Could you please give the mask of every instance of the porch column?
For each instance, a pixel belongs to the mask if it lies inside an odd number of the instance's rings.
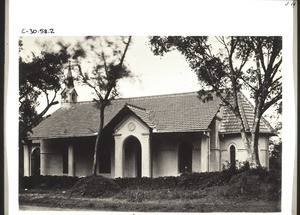
[[[115,143],[115,178],[119,178],[118,177],[122,178],[123,176],[123,142],[121,136],[122,135],[114,135]]]
[[[48,149],[47,144],[48,144],[46,140],[41,140],[40,151],[40,174],[43,175],[47,175],[48,171],[47,173],[47,157]]]
[[[30,176],[30,149],[29,145],[24,145],[23,147],[24,153],[23,157],[24,156],[23,160],[24,164],[24,176]]]
[[[69,144],[68,147],[68,176],[75,176],[75,167],[74,162],[75,164],[74,157],[74,148],[73,144]]]
[[[201,137],[201,172],[208,172],[209,170],[209,152],[210,154],[209,145],[209,136],[207,136],[206,132],[203,132],[202,136]]]
[[[151,154],[150,141],[149,134],[143,134],[141,141],[142,160],[142,177],[151,177]]]

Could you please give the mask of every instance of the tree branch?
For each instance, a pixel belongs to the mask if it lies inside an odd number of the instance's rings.
[[[119,69],[121,70],[125,57],[126,54],[130,43],[131,41],[131,36],[129,36],[128,41],[126,44],[123,54],[120,61],[118,65]],[[113,88],[114,87],[113,84],[111,84],[108,89],[105,95],[104,100],[104,101],[108,101],[108,99]],[[114,78],[113,82],[116,82],[117,78],[117,76],[114,76]]]
[[[276,75],[279,68],[282,62],[282,57],[274,66],[272,70],[273,71],[271,77],[270,76],[271,80],[276,76],[274,75]]]
[[[276,40],[273,44],[273,48],[271,54],[270,60],[268,65],[268,69],[266,69],[272,71],[273,63],[274,65],[275,60],[277,57],[281,49],[281,47],[279,47],[279,46],[276,42]]]
[[[258,56],[260,60],[262,68],[263,68],[264,72],[266,72],[266,68],[265,66],[263,52],[261,44],[261,40],[258,39],[256,48]]]
[[[55,92],[53,99],[52,99],[50,103],[49,101],[48,94],[44,92],[46,95],[47,101],[47,105],[41,113],[40,113],[35,117],[37,121],[35,122],[39,123],[42,118],[50,108],[54,105],[58,104],[58,101],[54,101],[56,97],[57,93],[56,89],[54,92]]]
[[[262,114],[271,106],[281,99],[282,99],[282,93],[279,93],[277,96],[273,97],[270,101],[265,103],[264,107],[262,109]]]
[[[244,79],[244,77],[240,76],[242,77],[239,77],[244,83],[245,84],[250,88],[252,89],[250,90],[257,91],[257,89],[251,85],[250,84],[249,82]]]
[[[96,87],[91,84],[86,78],[82,71],[81,67],[79,63],[77,63],[77,68],[78,66],[79,73],[82,78],[84,83],[85,83],[90,87],[93,89],[94,89],[95,93],[96,93],[100,100],[103,100],[103,98],[101,94],[96,88]]]
[[[270,93],[277,88],[283,84],[281,83],[280,83],[276,84],[276,85],[271,87],[270,85],[270,88],[267,93],[269,94]],[[273,85],[275,83],[274,81]]]

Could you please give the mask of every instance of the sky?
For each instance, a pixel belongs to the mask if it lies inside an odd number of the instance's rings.
[[[126,62],[134,77],[121,80],[119,82],[120,97],[131,97],[155,95],[189,92],[198,91],[200,88],[196,74],[190,69],[188,64],[182,55],[176,51],[168,53],[163,56],[154,56],[148,44],[148,38],[140,36],[132,38],[132,43],[125,58]],[[38,45],[37,41],[50,41],[55,42],[59,37],[48,38],[50,37],[22,37],[24,52],[21,54],[26,58],[31,55],[31,51],[38,55],[41,50],[40,46]],[[78,93],[78,101],[90,101],[94,97],[93,92],[90,88],[79,83],[75,83],[75,88]],[[60,39],[72,43],[82,39],[82,37],[60,37]],[[37,108],[38,112],[42,110],[45,105],[45,98],[42,96],[39,100],[41,105]],[[56,110],[61,105],[56,105],[49,110],[50,113]],[[83,71],[88,65],[82,65]],[[64,73],[67,74],[67,68],[65,68]],[[56,99],[60,100],[60,96]]]

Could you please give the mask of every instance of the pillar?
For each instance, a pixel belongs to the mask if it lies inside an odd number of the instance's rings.
[[[124,158],[123,153],[123,142],[121,136],[122,135],[114,135],[115,143],[115,178],[119,178],[118,177],[122,178],[123,176],[123,162]]]
[[[151,177],[151,156],[150,141],[149,134],[143,134],[141,142],[142,160],[142,177]]]
[[[69,144],[68,147],[68,176],[75,176],[75,168],[74,153],[74,148],[73,144]]]
[[[208,152],[209,148],[209,137],[203,134],[201,137],[201,172],[208,172],[209,170],[209,150]]]
[[[24,160],[24,176],[30,176],[30,149],[29,145],[25,145],[23,146],[24,150],[24,155],[23,160],[24,158],[23,162]]]
[[[41,155],[40,166],[41,164],[40,170],[40,174],[43,175],[47,175],[46,160],[46,154],[47,156],[46,148],[46,144],[47,144],[45,140],[41,140],[40,157]]]

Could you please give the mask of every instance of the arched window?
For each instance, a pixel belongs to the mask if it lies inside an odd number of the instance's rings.
[[[234,145],[231,145],[230,148],[230,163],[231,165],[235,165],[236,161],[236,149]]]
[[[182,143],[179,147],[178,151],[179,163],[179,172],[181,173],[185,173],[192,172],[192,144],[188,143]]]

